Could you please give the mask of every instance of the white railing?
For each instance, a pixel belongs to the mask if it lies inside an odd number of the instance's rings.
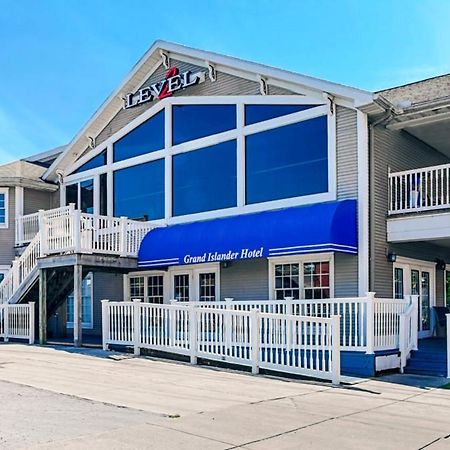
[[[44,225],[42,231],[42,254],[45,255],[71,251],[79,253],[92,253],[136,257],[142,240],[146,234],[156,226],[154,223],[133,221],[124,217],[119,218],[82,213],[76,209],[73,214],[49,219],[44,217]]]
[[[419,211],[424,211],[450,208],[450,164],[442,165],[398,172],[389,173],[389,214],[395,214]]]
[[[238,364],[251,367],[253,373],[258,373],[260,368],[330,380],[337,385],[340,381],[340,318],[334,315],[328,318],[266,313],[255,309],[247,311],[219,308],[202,308],[193,303],[166,305],[142,303],[138,300],[131,302],[111,302],[103,299],[102,306],[103,346],[106,350],[110,344],[134,346],[135,354],[139,354],[142,348],[186,355],[190,357],[191,363],[196,363],[198,357]]]
[[[31,240],[29,244],[20,257],[13,262],[11,267],[0,284],[0,303],[9,302],[20,287],[32,275],[37,273],[38,258],[56,254],[62,254],[68,252],[113,255],[125,257],[136,257],[142,240],[151,229],[161,225],[160,223],[140,222],[130,220],[124,217],[119,218],[102,216],[82,213],[72,205],[47,211],[39,211],[38,216],[37,232]],[[18,226],[20,239],[27,239],[36,225],[35,215],[21,217],[19,226]],[[32,224],[25,235],[23,225]]]
[[[410,303],[410,299],[383,299],[375,298],[375,293],[368,293],[366,297],[321,299],[317,300],[306,299],[294,300],[290,297],[283,300],[261,300],[239,301],[229,298],[224,301],[202,302],[191,302],[202,308],[227,309],[239,311],[250,311],[256,308],[265,313],[327,318],[335,315],[340,317],[341,338],[340,343],[342,350],[353,351],[365,351],[369,353],[380,350],[399,349],[399,326],[400,314],[404,313]],[[175,300],[171,304],[178,304]]]
[[[37,267],[38,258],[41,256],[41,244],[40,235],[36,235],[19,258],[13,261],[11,269],[6,273],[4,278],[0,284],[0,304],[8,302],[19,288],[21,284],[25,282],[30,277]]]
[[[0,336],[6,342],[10,339],[27,339],[30,344],[34,344],[35,334],[35,304],[31,302],[27,304],[16,305],[4,304],[0,305]]]
[[[418,346],[418,296],[416,295],[411,296],[411,302],[406,311],[400,315],[399,326],[399,339],[400,361],[400,371],[403,373],[404,368],[406,365],[412,350],[417,350]]]
[[[30,243],[39,231],[44,217],[48,219],[55,218],[62,216],[68,216],[75,210],[74,203],[68,206],[47,210],[41,210],[35,213],[18,217],[15,219],[15,241],[16,245],[22,245]]]

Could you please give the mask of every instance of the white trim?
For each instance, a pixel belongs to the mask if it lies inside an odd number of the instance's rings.
[[[0,229],[8,229],[9,227],[9,210],[10,206],[9,201],[9,188],[0,188],[0,195],[4,194],[5,216],[5,221],[4,223],[0,223]]]
[[[299,274],[299,288],[303,296],[304,291],[304,280],[303,267],[304,263],[313,262],[330,262],[330,271],[329,275],[330,279],[330,298],[334,298],[335,286],[335,282],[334,253],[310,253],[306,254],[293,256],[280,256],[267,258],[268,260],[269,293],[269,300],[275,300],[274,271],[275,264],[291,264],[298,263],[302,270]]]
[[[269,85],[272,84],[293,89],[297,88],[301,91],[317,91],[329,93],[338,97],[334,100],[339,103],[341,99],[352,107],[356,107],[373,103],[374,94],[361,90],[291,72],[214,53],[195,49],[159,40],[153,44],[119,86],[105,101],[72,140],[63,152],[43,175],[44,180],[50,178],[67,156],[74,153],[74,147],[79,147],[89,134],[97,134],[111,119],[120,109],[122,105],[122,96],[133,87],[137,89],[155,70],[156,64],[152,66],[153,72],[143,71],[145,64],[161,50],[171,53],[169,57],[180,60],[184,57],[194,58],[197,65],[202,66],[206,65],[206,61],[215,65],[217,71],[230,72],[234,71],[238,76],[244,77],[246,73],[252,73],[255,78],[262,76],[266,78]],[[159,57],[154,63],[160,62]]]
[[[369,161],[368,154],[369,150],[368,137],[368,128],[367,115],[357,110],[357,136],[358,158],[358,256],[358,286],[359,296],[365,296],[369,289],[369,266],[370,262],[369,257]]]

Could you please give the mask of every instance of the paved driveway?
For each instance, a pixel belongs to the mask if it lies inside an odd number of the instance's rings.
[[[75,352],[71,349],[5,344],[0,344],[0,448],[72,448],[119,449],[144,448],[167,449],[301,449],[305,448],[330,449],[417,449],[426,447],[433,450],[450,448],[450,390],[435,389],[443,379],[392,376],[382,379],[362,381],[347,387],[334,388],[326,384],[276,379],[147,358],[137,358],[94,350]],[[399,384],[400,379],[410,385]]]

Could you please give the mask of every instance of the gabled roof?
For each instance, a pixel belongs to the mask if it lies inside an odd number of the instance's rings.
[[[22,160],[19,160],[8,164],[0,165],[0,185],[5,187],[8,186],[19,186],[41,190],[54,191],[57,189],[57,185],[45,182],[41,178],[45,172],[46,168],[36,164]]]
[[[55,180],[57,168],[64,169],[81,155],[89,144],[89,136],[95,137],[102,131],[123,106],[123,96],[127,93],[137,91],[161,61],[161,51],[166,52],[170,58],[187,60],[203,67],[207,67],[208,63],[214,64],[217,71],[232,73],[238,76],[257,81],[263,76],[269,85],[277,85],[299,93],[312,92],[324,92],[349,103],[356,108],[373,103],[373,94],[362,90],[288,71],[211,52],[203,51],[173,43],[157,40],[138,62],[120,85],[106,100],[83,127],[68,145],[64,151],[44,174],[44,179]]]

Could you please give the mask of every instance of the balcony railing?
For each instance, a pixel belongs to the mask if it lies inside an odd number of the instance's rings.
[[[423,211],[429,211],[450,208],[450,164],[441,165],[398,172],[389,173],[389,215]]]

